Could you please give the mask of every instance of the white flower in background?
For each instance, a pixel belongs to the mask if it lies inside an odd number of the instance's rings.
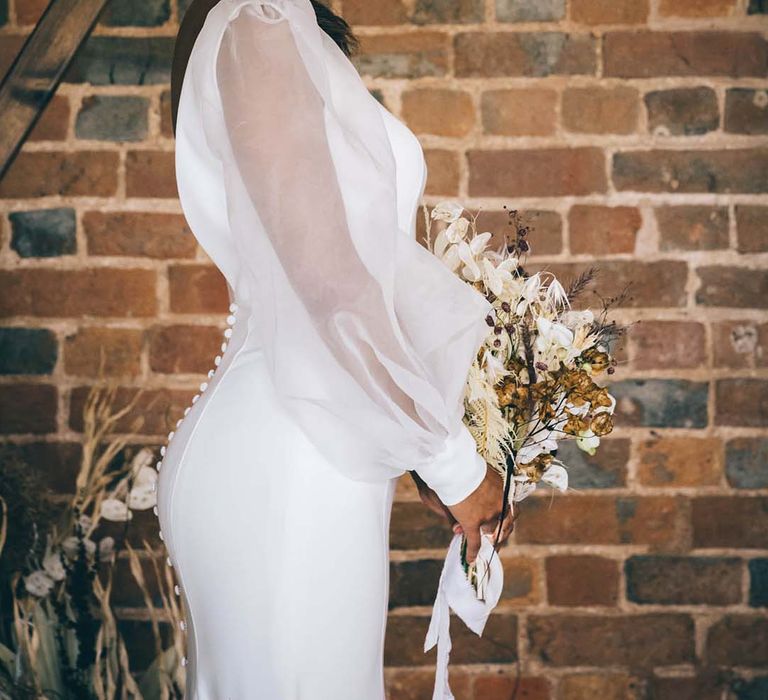
[[[555,306],[570,307],[570,302],[565,290],[557,278],[553,277],[547,288],[546,296],[548,301]]]
[[[515,312],[518,316],[523,316],[527,310],[535,304],[539,299],[541,280],[540,273],[536,273],[525,280],[523,285],[518,303]]]
[[[509,373],[503,361],[487,348],[485,348],[483,352],[483,364],[485,372],[489,382],[493,385]]]
[[[48,576],[55,581],[59,581],[64,579],[66,575],[66,571],[62,562],[61,557],[59,552],[47,551],[43,561],[43,567]]]
[[[156,495],[156,490],[157,474],[156,470],[149,466],[141,466],[137,473],[133,486],[128,496],[127,504],[130,509],[137,510],[144,510],[157,504]]]
[[[157,504],[156,493],[150,486],[142,486],[140,487],[134,487],[129,494],[127,504],[130,509],[135,510],[145,510],[152,507]]]
[[[93,525],[93,521],[91,517],[86,514],[81,514],[78,520],[78,522],[84,533],[88,533],[92,529]]]
[[[79,540],[74,534],[63,541],[61,547],[65,554],[71,559],[75,559],[78,556]],[[83,539],[84,545],[86,551],[86,555],[91,556],[96,552],[96,544],[93,540],[87,539]]]
[[[24,582],[26,590],[31,594],[36,596],[43,597],[49,594],[55,584],[53,580],[44,570],[37,570],[24,577]]]
[[[552,487],[564,492],[568,490],[568,474],[565,468],[558,464],[553,464],[541,475],[541,480]]]
[[[113,498],[108,498],[101,502],[100,514],[104,519],[117,522],[123,522],[132,518],[132,514],[126,503],[120,500]]]
[[[152,451],[147,448],[142,448],[136,453],[131,461],[131,466],[130,473],[136,477],[146,468],[151,468],[154,461],[154,455]]]
[[[512,272],[517,269],[518,263],[517,258],[509,258],[495,265],[486,257],[483,257],[481,261],[483,272],[483,279],[485,284],[493,293],[497,297],[508,301],[514,296],[519,296],[519,290],[514,289],[515,283],[515,278]]]
[[[582,416],[588,414],[591,407],[589,402],[586,401],[578,407],[569,401],[566,401],[565,407],[568,413],[577,416],[581,415]],[[563,420],[567,421],[567,416],[563,416]]]
[[[558,444],[556,439],[551,436],[555,433],[553,429],[545,429],[538,427],[535,435],[531,434],[527,437],[518,451],[516,459],[517,463],[522,464],[528,464],[541,454],[550,453],[557,449]]]
[[[592,311],[588,310],[583,310],[579,311],[573,310],[569,310],[561,315],[561,322],[571,328],[575,328],[578,326],[589,326],[594,320],[594,315]]]
[[[536,483],[525,480],[518,480],[518,477],[514,477],[514,485],[513,483],[514,491],[512,498],[513,502],[518,502],[523,500],[526,498],[536,490]]]
[[[472,252],[470,244],[465,241],[461,241],[456,248],[460,259],[463,264],[461,272],[464,279],[470,282],[475,282],[481,279],[481,269]]]
[[[106,536],[101,539],[98,545],[99,558],[102,562],[111,559],[114,552],[115,546],[114,538],[110,536]]]
[[[469,221],[464,218],[460,218],[438,233],[433,248],[434,254],[438,257],[444,259],[452,252],[453,246],[465,241],[465,237],[469,227]]]
[[[448,222],[456,221],[464,210],[462,206],[457,203],[449,201],[441,201],[431,210],[431,218]]]
[[[535,342],[536,349],[543,353],[547,353],[552,345],[567,349],[571,347],[574,339],[574,334],[568,327],[560,323],[551,321],[543,316],[536,317],[536,325],[539,332]]]
[[[594,434],[592,430],[591,429],[584,431],[580,431],[576,441],[578,447],[589,454],[594,455],[600,443],[600,438]]]

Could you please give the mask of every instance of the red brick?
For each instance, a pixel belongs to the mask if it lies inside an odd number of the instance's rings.
[[[0,198],[32,198],[58,195],[67,196],[84,196],[107,197],[116,195],[117,181],[118,153],[106,151],[49,152],[39,151],[32,152],[23,151],[18,154],[0,183]]]
[[[434,672],[429,669],[419,670],[403,668],[393,668],[385,670],[385,679],[387,695],[387,700],[422,700],[432,695],[435,679]],[[472,676],[452,667],[450,671],[450,687],[457,700],[468,700],[472,697],[471,690]]]
[[[768,134],[768,91],[743,88],[734,88],[727,91],[726,96],[724,128],[726,132],[749,135],[761,135]]]
[[[691,515],[693,531],[693,547],[702,548],[765,549],[768,545],[768,497],[702,496],[692,500],[692,508]]]
[[[720,17],[732,15],[736,9],[739,0],[661,0],[659,8],[659,12],[662,16],[681,17]]]
[[[562,678],[560,686],[560,700],[648,700],[644,692],[644,683],[636,677],[621,673],[614,673],[601,670],[600,672],[569,675]]]
[[[642,485],[656,487],[677,487],[716,486],[722,484],[724,468],[724,447],[721,439],[713,437],[663,437],[645,440],[638,445],[638,479]]]
[[[43,384],[16,383],[0,385],[0,434],[50,433],[56,431],[57,399],[57,390],[55,386]]]
[[[171,389],[141,389],[142,394],[131,411],[117,421],[114,430],[119,433],[123,432],[141,435],[165,436],[175,425],[178,419],[182,417],[184,409],[190,405],[194,390]],[[82,433],[83,427],[83,418],[82,413],[89,386],[80,386],[72,389],[69,404],[69,428]],[[139,389],[132,387],[118,387],[113,406],[113,412],[123,408],[132,400]]]
[[[389,568],[389,610],[400,607],[423,606],[432,605],[442,569],[443,561],[437,558],[421,558],[416,560],[400,561],[391,561]]]
[[[215,327],[186,325],[177,325],[173,326],[155,326],[150,333],[149,363],[152,371],[170,374],[177,373],[204,373],[212,368],[213,359],[223,339],[222,331]]]
[[[696,322],[642,320],[633,324],[627,334],[632,365],[635,369],[690,369],[706,365],[706,339],[704,325]]]
[[[608,24],[641,24],[646,21],[649,10],[649,0],[622,0],[618,2],[614,0],[571,0],[570,16],[573,21],[591,25]]]
[[[546,561],[547,592],[549,604],[563,606],[615,606],[618,600],[619,568],[617,561],[597,556],[562,555],[548,557]]]
[[[354,63],[361,75],[391,78],[415,78],[427,76],[442,76],[448,72],[448,60],[450,53],[449,35],[443,32],[429,31],[407,31],[395,33],[379,33],[362,37],[360,44],[360,52],[355,57]]]
[[[695,677],[656,677],[649,679],[649,685],[647,691],[653,700],[722,700],[723,694],[731,683],[731,679],[716,669],[703,669],[699,668]]]
[[[343,15],[346,21],[355,26],[360,25],[367,26],[397,25],[404,24],[408,21],[408,12],[404,0],[344,0]]]
[[[768,308],[768,279],[763,270],[736,267],[714,266],[706,266],[696,269],[702,283],[696,293],[696,303],[707,306],[741,308]]]
[[[719,109],[716,93],[710,87],[694,87],[652,91],[646,94],[644,100],[648,113],[648,131],[659,136],[682,135],[700,135],[717,129],[719,124]]]
[[[482,637],[475,635],[453,615],[451,621],[451,635],[452,641],[451,660],[453,664],[504,663],[514,662],[517,658],[517,618],[511,615],[491,614],[488,619]],[[434,649],[425,655],[423,648],[423,643],[429,623],[429,616],[389,615],[386,633],[384,659],[387,666],[434,665],[436,656]]]
[[[170,309],[177,313],[224,313],[229,305],[229,300],[225,278],[215,266],[208,264],[198,264],[194,265],[175,265],[170,267],[168,271],[170,294]]]
[[[63,95],[54,95],[48,104],[32,130],[28,138],[29,142],[50,140],[55,141],[60,141],[67,138],[70,110],[69,99]]]
[[[425,195],[432,196],[454,196],[458,194],[460,174],[459,156],[457,152],[440,149],[425,149],[424,153],[428,171],[428,177],[425,187]]]
[[[729,217],[727,207],[677,206],[667,206],[654,210],[660,235],[660,249],[664,251],[671,250],[705,250],[724,249],[729,247]]]
[[[521,506],[521,514],[515,526],[516,541],[527,544],[643,544],[666,547],[676,544],[681,535],[684,515],[683,501],[672,497],[624,497],[573,495],[550,502],[549,496],[528,498]]]
[[[708,400],[709,386],[708,382],[673,378],[629,378],[611,383],[611,393],[618,399],[614,418],[617,424],[627,427],[673,428],[706,428],[708,423]]]
[[[742,253],[755,253],[768,251],[768,207],[741,205],[737,205],[735,209],[738,241],[737,246],[738,251]]]
[[[501,32],[459,32],[454,39],[455,61],[455,73],[457,77],[499,77],[522,76],[541,77],[551,75],[595,74],[596,69],[596,47],[594,38],[588,35],[575,34]]]
[[[5,75],[19,52],[26,39],[25,35],[0,34],[0,75]]]
[[[48,0],[23,0],[16,2],[16,11],[17,21],[19,25],[35,25],[48,5]]]
[[[618,294],[629,285],[628,296],[617,306],[631,308],[662,308],[676,306],[684,306],[686,302],[685,286],[688,272],[686,263],[682,261],[662,260],[651,262],[641,262],[618,260],[600,260],[596,262],[597,276],[590,289],[596,291],[603,297]],[[585,263],[547,263],[546,267],[564,283],[569,282],[585,271]],[[589,290],[576,300],[578,304],[593,307],[600,304]],[[532,273],[545,266],[532,261],[527,267]]]
[[[543,664],[556,667],[626,665],[635,668],[650,668],[675,665],[693,662],[695,658],[694,631],[693,622],[689,616],[680,614],[648,614],[641,615],[603,616],[585,615],[529,616],[528,621],[528,635],[532,655]]]
[[[405,5],[413,8],[409,17],[410,21],[415,24],[458,24],[477,23],[482,21],[484,16],[484,5],[483,0],[462,0],[458,2],[451,0],[433,0],[427,2],[412,3],[403,0]],[[374,0],[367,0],[372,4]]]
[[[452,532],[446,519],[423,506],[420,501],[407,503],[393,503],[390,532],[390,548],[395,550],[432,549],[442,550],[450,543]]]
[[[533,196],[549,197],[573,195],[583,195],[605,191],[607,187],[605,172],[604,154],[599,148],[553,148],[534,150],[470,150],[467,155],[470,169],[469,186],[469,196],[510,197]]]
[[[742,599],[742,560],[735,557],[711,557],[640,555],[631,557],[626,561],[627,597],[629,601],[640,604],[720,606],[739,604]]]
[[[768,323],[760,323],[744,320],[746,321],[726,321],[713,323],[713,338],[714,366],[735,369],[761,367],[768,367]]]
[[[19,268],[15,271],[0,271],[0,317],[23,315],[54,317],[71,317],[84,315],[142,317],[155,315],[157,309],[156,294],[156,276],[154,271],[139,269],[128,270],[102,267],[73,270]]]
[[[580,133],[605,134],[630,134],[637,130],[639,111],[639,95],[636,89],[624,86],[610,87],[584,87],[566,88],[562,97],[562,119],[564,127],[570,131]]]
[[[102,354],[104,363],[103,370],[105,376],[135,376],[141,373],[141,363],[142,331],[121,328],[85,327],[66,337],[64,343],[64,365],[67,375],[98,377]]]
[[[530,232],[527,239],[531,248],[531,255],[558,255],[562,250],[563,245],[562,236],[562,220],[560,214],[556,212],[541,210],[518,211],[520,225],[530,227]],[[505,236],[507,241],[514,240],[515,234],[514,224],[510,223],[510,218],[508,210],[487,208],[479,212],[476,223],[479,232],[488,231],[494,233],[488,247],[497,248],[505,243]]]
[[[734,149],[730,150],[695,151],[668,151],[660,150],[619,152],[613,156],[613,180],[617,189],[645,192],[704,193],[760,193],[768,191],[768,150],[758,149]]]
[[[638,232],[643,222],[638,209],[631,207],[608,207],[593,205],[574,205],[569,212],[570,246],[571,252],[577,254],[592,254],[605,255],[627,253],[633,253]]]
[[[92,255],[119,256],[131,256],[145,258],[194,258],[197,250],[197,242],[182,215],[151,212],[111,212],[89,211],[83,215],[83,226],[87,241],[88,253]]]
[[[716,380],[715,385],[715,424],[748,427],[768,427],[768,380],[755,378],[727,378]]]
[[[554,90],[539,88],[524,88],[522,89],[509,89],[487,90],[481,96],[482,122],[484,133],[508,136],[544,136],[554,134],[556,126],[556,109],[558,96]]]
[[[672,76],[706,76],[763,77],[766,73],[766,41],[758,32],[699,31],[684,32],[642,31],[635,32],[619,31],[606,34],[604,38],[604,73],[608,77],[641,78]]]
[[[706,643],[706,658],[709,663],[730,668],[735,667],[752,667],[764,670],[768,652],[768,619],[763,615],[759,616],[739,615],[735,614],[726,616],[708,629]]]
[[[538,560],[522,557],[509,557],[504,552],[502,560],[504,575],[504,580],[499,609],[539,604],[540,600],[540,584],[541,574]]]
[[[511,698],[518,700],[548,700],[552,697],[549,683],[545,678],[529,677],[518,677],[517,673],[510,671],[501,671],[491,675],[480,675],[475,677],[474,684],[474,697],[478,700],[505,700]],[[451,680],[451,687],[453,690],[453,684]]]
[[[128,197],[167,198],[175,200],[178,196],[175,175],[174,153],[170,151],[128,151],[126,158],[126,193]]]
[[[173,138],[174,134],[173,130],[171,92],[167,90],[160,95],[160,112],[161,136],[168,138]]]
[[[471,95],[465,91],[448,89],[424,88],[406,91],[402,96],[402,116],[407,124],[416,134],[429,134],[456,138],[465,136],[473,129],[475,118],[475,111]]]

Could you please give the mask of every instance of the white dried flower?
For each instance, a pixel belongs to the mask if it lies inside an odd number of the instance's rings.
[[[117,522],[123,522],[132,518],[132,514],[126,503],[120,500],[113,498],[108,498],[101,502],[100,514],[104,519]]]
[[[59,552],[48,552],[43,559],[43,567],[48,576],[55,581],[63,580],[66,576],[66,571],[61,560],[61,556]]]
[[[462,206],[457,203],[448,201],[442,201],[435,206],[431,212],[431,218],[434,220],[440,220],[450,222],[456,221],[464,210]]]
[[[53,588],[54,582],[52,578],[43,570],[37,570],[24,577],[24,582],[26,590],[31,594],[40,597],[44,597],[48,595]]]
[[[115,547],[115,542],[113,537],[109,536],[105,536],[100,540],[98,545],[99,559],[102,561],[106,561],[112,558]]]
[[[64,540],[61,545],[62,551],[71,559],[77,558],[78,550],[80,545],[77,536],[73,535]],[[85,539],[83,541],[87,556],[92,556],[96,550],[96,544],[93,540]]]

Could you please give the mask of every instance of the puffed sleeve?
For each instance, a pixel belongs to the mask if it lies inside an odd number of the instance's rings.
[[[241,0],[233,3],[216,55],[216,83],[225,139],[220,154],[227,190],[227,214],[254,308],[253,322],[278,396],[318,450],[337,468],[354,479],[376,481],[415,469],[448,506],[461,501],[479,485],[487,469],[464,422],[463,390],[470,365],[489,329],[484,320],[491,307],[481,293],[458,279],[446,266],[398,226],[395,161],[379,109],[351,62],[318,26],[309,0]]]

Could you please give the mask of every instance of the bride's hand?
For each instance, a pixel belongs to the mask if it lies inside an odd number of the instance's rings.
[[[415,483],[422,503],[432,511],[448,520],[455,534],[465,533],[465,524],[473,534],[467,537],[467,561],[474,561],[480,547],[480,529],[483,528],[483,532],[491,532],[496,535],[498,528],[498,518],[503,492],[501,488],[501,477],[489,467],[484,482],[465,500],[449,508],[440,499],[415,471],[409,472]],[[513,529],[514,515],[511,508],[507,507],[501,533],[496,544],[497,549],[506,544]],[[479,512],[480,499],[491,497],[499,488],[495,501],[491,502],[492,509],[485,511],[493,514],[485,517],[480,515],[480,521],[475,522]],[[456,511],[457,507],[464,522],[457,518]]]
[[[503,501],[503,478],[492,468],[487,466],[484,480],[468,497],[456,504],[450,506],[449,511],[462,529],[467,539],[467,549],[466,556],[468,563],[474,561],[480,549],[482,533],[492,534],[497,547],[506,543],[514,527],[515,514],[512,507],[507,503],[504,519],[499,524],[499,518]]]

